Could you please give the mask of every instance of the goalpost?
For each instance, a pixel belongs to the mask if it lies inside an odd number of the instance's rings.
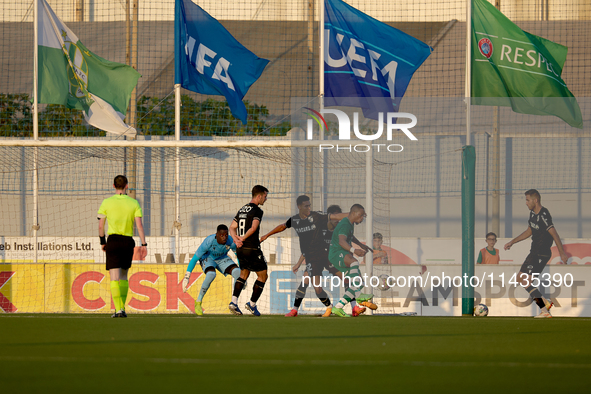
[[[24,236],[5,238],[6,249],[2,256],[10,271],[19,273],[3,290],[19,312],[104,312],[109,310],[106,272],[96,233],[96,211],[102,199],[112,194],[112,178],[123,170],[124,148],[135,148],[138,172],[136,195],[143,209],[149,253],[144,261],[135,261],[130,273],[130,309],[134,312],[191,312],[202,280],[199,267],[195,269],[189,291],[183,295],[179,285],[190,258],[205,237],[214,233],[218,224],[230,225],[238,209],[250,200],[250,189],[257,183],[270,189],[269,201],[265,205],[261,236],[296,213],[295,198],[305,192],[306,171],[313,180],[311,197],[315,208],[323,200],[320,175],[323,171],[318,141],[276,140],[132,140],[4,140],[0,141],[0,151],[5,160],[23,164],[24,176],[29,168],[40,174],[24,184],[33,183],[31,198],[40,202],[38,228],[39,238]],[[293,303],[293,294],[301,276],[291,273],[291,267],[299,257],[299,239],[289,230],[264,242],[262,247],[270,264],[269,286],[258,307],[267,313],[282,313]],[[358,185],[351,190],[327,191],[329,204],[338,203],[345,213],[354,202],[366,205],[366,196],[371,199],[374,193],[367,188],[364,153],[353,153],[356,159],[328,153],[330,179],[334,183],[355,181]],[[226,313],[231,291],[231,279],[219,274],[204,300],[205,313]],[[2,197],[3,204],[10,209],[17,206],[21,194]],[[310,313],[316,311],[321,304],[309,294],[307,301]],[[241,299],[250,297],[250,284]],[[30,212],[21,212],[26,222]],[[340,296],[337,289],[331,298]],[[16,260],[9,256],[22,256]]]

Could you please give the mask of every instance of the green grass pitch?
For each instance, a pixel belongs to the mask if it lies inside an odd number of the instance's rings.
[[[345,393],[421,392],[478,393],[589,392],[591,377],[591,318],[556,318],[552,319],[506,318],[361,316],[357,319],[267,316],[259,317],[164,315],[131,315],[126,319],[112,319],[105,315],[0,315],[0,385],[2,393],[117,392],[121,393],[176,392],[225,393],[250,392]]]

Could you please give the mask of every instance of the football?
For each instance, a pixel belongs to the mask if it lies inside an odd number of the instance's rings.
[[[387,291],[391,289],[390,285],[389,287],[387,281],[387,280],[389,276],[386,274],[383,274],[379,275],[379,290],[382,291]]]
[[[487,306],[483,304],[478,304],[474,309],[474,316],[487,316],[489,311]]]

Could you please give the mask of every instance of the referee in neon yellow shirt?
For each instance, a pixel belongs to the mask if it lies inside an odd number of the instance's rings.
[[[102,249],[106,252],[106,268],[109,272],[111,292],[116,311],[111,317],[127,317],[125,307],[129,285],[128,284],[127,274],[132,262],[135,244],[133,237],[133,226],[134,220],[142,243],[141,253],[144,257],[147,253],[145,237],[142,221],[142,211],[138,201],[126,195],[126,191],[128,187],[128,179],[122,175],[117,175],[114,180],[115,195],[104,200],[98,210],[99,228],[99,235]],[[108,221],[108,241],[105,237],[105,221]]]

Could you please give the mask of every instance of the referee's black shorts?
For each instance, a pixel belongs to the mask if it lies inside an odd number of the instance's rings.
[[[135,242],[133,237],[126,236],[115,234],[108,235],[106,246],[106,270],[117,268],[128,270],[131,266],[134,252]]]
[[[541,274],[552,255],[541,255],[531,252],[526,258],[520,269],[519,273],[525,273],[531,275],[534,273]]]
[[[267,271],[267,263],[263,254],[262,250],[259,248],[237,248],[236,254],[238,258],[241,271],[243,269],[253,272]]]

